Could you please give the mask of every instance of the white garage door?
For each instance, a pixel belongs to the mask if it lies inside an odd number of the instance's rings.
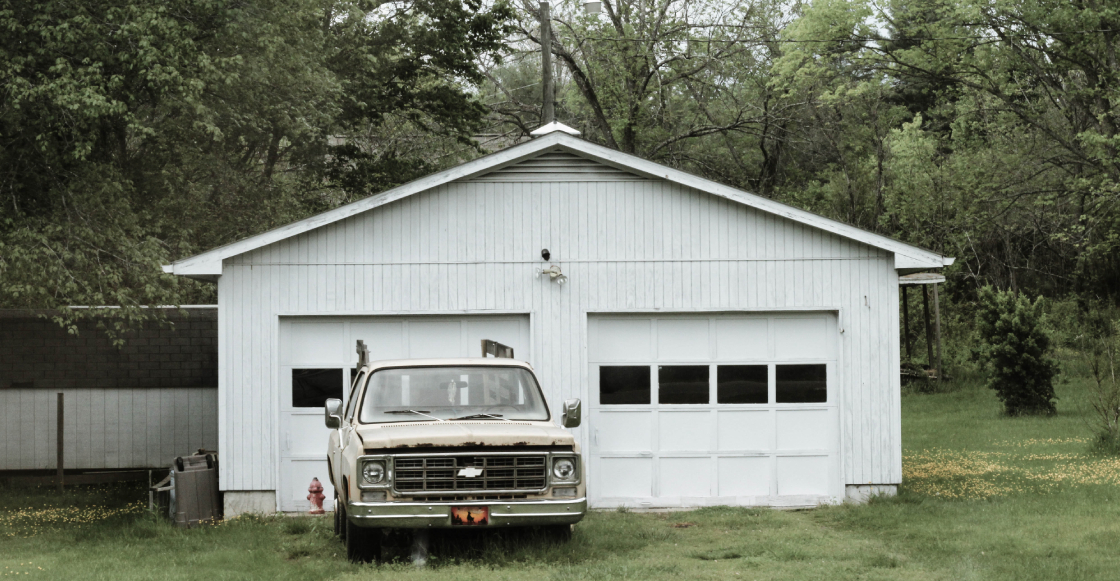
[[[841,496],[838,451],[837,323],[834,314],[801,313],[760,316],[735,315],[672,317],[594,316],[589,319],[591,477],[589,481],[591,500],[594,506],[804,505],[833,501]]]
[[[329,481],[326,458],[329,433],[323,423],[323,405],[326,398],[345,399],[357,359],[355,344],[360,339],[369,345],[371,360],[441,357],[481,357],[481,339],[491,339],[513,347],[519,360],[528,358],[529,334],[528,316],[473,317],[457,316],[453,317],[422,317],[282,318],[280,324],[281,432],[279,509],[285,511],[308,511],[307,488],[314,476],[322,482],[327,500],[325,506],[329,511],[334,492]]]

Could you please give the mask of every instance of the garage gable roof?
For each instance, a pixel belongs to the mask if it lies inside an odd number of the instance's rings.
[[[952,264],[954,259],[803,210],[628,154],[595,144],[560,131],[554,131],[545,135],[340,207],[164,266],[164,272],[207,280],[214,280],[223,273],[221,261],[347,218],[453,181],[475,178],[547,152],[568,152],[628,172],[649,178],[665,180],[718,196],[779,216],[875,247],[895,254],[895,268],[907,271],[938,268]]]

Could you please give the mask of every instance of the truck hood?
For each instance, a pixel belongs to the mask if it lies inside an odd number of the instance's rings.
[[[566,430],[547,422],[536,422],[468,421],[464,422],[437,422],[366,425],[356,428],[367,450],[441,447],[514,446],[572,446],[579,452],[573,435]]]

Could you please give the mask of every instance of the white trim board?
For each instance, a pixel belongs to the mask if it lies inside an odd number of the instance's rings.
[[[457,180],[468,179],[549,151],[567,152],[650,178],[660,179],[705,192],[893,253],[897,270],[931,269],[951,265],[956,259],[942,255],[728,186],[578,138],[559,131],[554,131],[535,139],[508,148],[326,212],[163,266],[163,272],[211,281],[222,274],[222,261],[390,203],[401,199]]]

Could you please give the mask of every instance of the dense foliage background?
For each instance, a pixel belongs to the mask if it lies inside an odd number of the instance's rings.
[[[848,0],[724,2],[720,0],[608,0],[599,16],[582,15],[575,3],[562,4],[554,51],[563,66],[560,116],[591,139],[957,257],[954,279],[968,282],[970,298],[985,283],[1035,294],[1078,295],[1114,302],[1120,297],[1117,208],[1120,138],[1117,133],[1120,92],[1120,5],[1090,1],[1026,0],[890,0],[883,2]],[[504,93],[507,98],[493,106],[497,117],[521,129],[535,127],[533,102],[540,90],[535,87]],[[499,89],[532,79],[532,68],[496,67],[490,77]],[[526,1],[519,30],[526,39],[536,38]],[[532,44],[511,59],[533,61]]]
[[[335,0],[91,0],[87,2],[1,0],[0,15],[0,307],[57,309],[61,322],[91,312],[66,309],[67,305],[119,305],[117,324],[146,315],[139,305],[214,302],[214,287],[161,274],[160,264],[251,235],[410,180],[471,153],[466,147],[487,113],[470,89],[483,79],[478,62],[499,58],[513,11],[501,1],[484,7],[479,1],[419,0],[399,3]]]
[[[553,3],[558,118],[594,141],[957,257],[944,298],[947,327],[970,318],[982,285],[1069,300],[1083,313],[1120,302],[1120,135],[1119,5],[1093,0],[814,0],[604,0],[601,15],[585,14],[578,0]],[[158,265],[357,199],[480,154],[482,149],[511,143],[538,126],[541,97],[536,2],[269,0],[93,0],[84,3],[0,0],[0,307],[60,308],[72,304],[138,305],[212,302],[213,288],[161,275]]]

